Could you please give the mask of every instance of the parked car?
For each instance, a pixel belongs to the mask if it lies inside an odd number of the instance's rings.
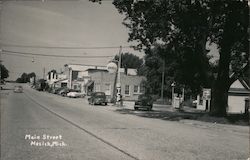
[[[90,97],[91,98],[88,98],[89,105],[90,104],[94,104],[92,105],[101,104],[107,105],[107,101],[106,96],[104,92],[93,92]]]
[[[67,95],[71,90],[68,88],[65,88],[61,89],[58,93],[58,94],[63,96],[67,96]]]
[[[61,88],[56,88],[53,93],[56,94],[60,94],[58,93],[66,87],[59,87]]]
[[[78,90],[70,90],[67,94],[68,97],[73,98],[81,98],[85,97],[86,94]]]
[[[14,88],[14,92],[17,93],[22,93],[23,91],[23,87],[21,86],[15,86]]]
[[[140,94],[137,101],[135,101],[134,109],[137,110],[140,108],[146,109],[148,110],[152,110],[153,104],[153,100],[152,96],[143,94],[141,96]]]

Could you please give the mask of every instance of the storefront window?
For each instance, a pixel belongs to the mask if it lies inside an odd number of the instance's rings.
[[[130,95],[130,92],[129,87],[130,89],[129,85],[125,85],[125,95]]]
[[[138,85],[134,85],[134,93],[139,93],[139,86]]]

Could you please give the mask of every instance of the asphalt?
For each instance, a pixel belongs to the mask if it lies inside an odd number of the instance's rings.
[[[95,160],[105,159],[110,160],[126,159],[147,160],[175,160],[180,159],[191,160],[195,159],[200,160],[227,160],[247,159],[249,155],[249,126],[241,126],[218,124],[194,121],[174,121],[167,119],[148,116],[151,114],[162,114],[157,106],[153,111],[148,112],[144,111],[134,111],[129,104],[122,108],[117,107],[110,104],[108,106],[88,105],[86,98],[72,99],[34,90],[24,84],[24,93],[15,93],[11,90],[0,90],[1,118],[1,160],[86,160],[92,159]],[[41,143],[49,143],[55,142],[61,145],[55,146],[46,146]],[[43,135],[47,136],[55,139],[42,139]],[[12,89],[13,85],[7,84],[6,88]],[[33,142],[38,142],[36,147]],[[31,135],[34,139],[29,138]]]

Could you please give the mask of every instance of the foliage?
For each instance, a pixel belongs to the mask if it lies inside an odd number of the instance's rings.
[[[139,44],[134,49],[144,50],[146,54],[147,75],[158,77],[149,79],[152,86],[159,88],[160,80],[160,64],[162,59],[170,61],[170,63],[166,62],[165,69],[168,74],[167,78],[187,86],[194,92],[200,88],[205,87],[212,87],[212,112],[216,115],[225,116],[226,112],[228,93],[228,89],[234,80],[242,76],[244,66],[249,63],[249,45],[247,32],[249,21],[249,10],[248,1],[244,0],[222,0],[218,1],[210,0],[114,0],[113,3],[120,13],[125,16],[123,24],[129,29],[129,41],[134,41]],[[216,66],[210,64],[208,54],[207,45],[213,43],[217,45],[220,57]],[[156,51],[156,54],[152,54],[152,48],[159,45],[164,51]],[[173,69],[174,73],[170,73]],[[229,75],[233,73],[233,77]],[[151,89],[157,90],[155,87]]]
[[[9,72],[4,65],[0,64],[1,75],[1,79],[4,79],[9,77]]]
[[[147,0],[141,1],[115,0],[114,4],[120,13],[125,15],[124,25],[130,29],[129,37],[129,41],[138,41],[139,43],[136,48],[150,50],[152,46],[160,43],[176,53],[176,61],[180,67],[175,73],[179,73],[173,78],[180,82],[190,86],[192,89],[192,77],[194,77],[194,83],[203,87],[213,87],[213,94],[212,109],[215,114],[221,115],[225,115],[227,103],[227,92],[232,81],[229,75],[231,72],[240,73],[242,69],[242,65],[248,62],[249,53],[248,52],[248,37],[247,33],[248,25],[248,6],[247,1],[241,0],[236,1],[234,0],[223,1],[201,0]],[[216,71],[210,66],[209,62],[208,51],[206,48],[207,43],[216,43],[218,46],[220,57]],[[241,74],[233,74],[238,76]],[[228,69],[231,65],[231,70]]]
[[[24,73],[20,76],[22,77],[17,78],[16,82],[21,83],[25,83],[30,82],[30,78],[35,77],[36,77],[36,74],[34,72],[27,74],[28,73]]]
[[[127,69],[127,68],[131,68],[139,70],[141,66],[143,63],[143,59],[141,59],[137,56],[133,54],[129,53],[125,53],[121,55],[121,67]],[[114,58],[114,60],[119,60],[119,55],[116,55]]]

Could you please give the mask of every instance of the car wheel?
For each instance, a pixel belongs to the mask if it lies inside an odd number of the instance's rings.
[[[135,110],[138,110],[138,107],[134,107]]]
[[[107,104],[107,102],[105,102],[105,107]]]

